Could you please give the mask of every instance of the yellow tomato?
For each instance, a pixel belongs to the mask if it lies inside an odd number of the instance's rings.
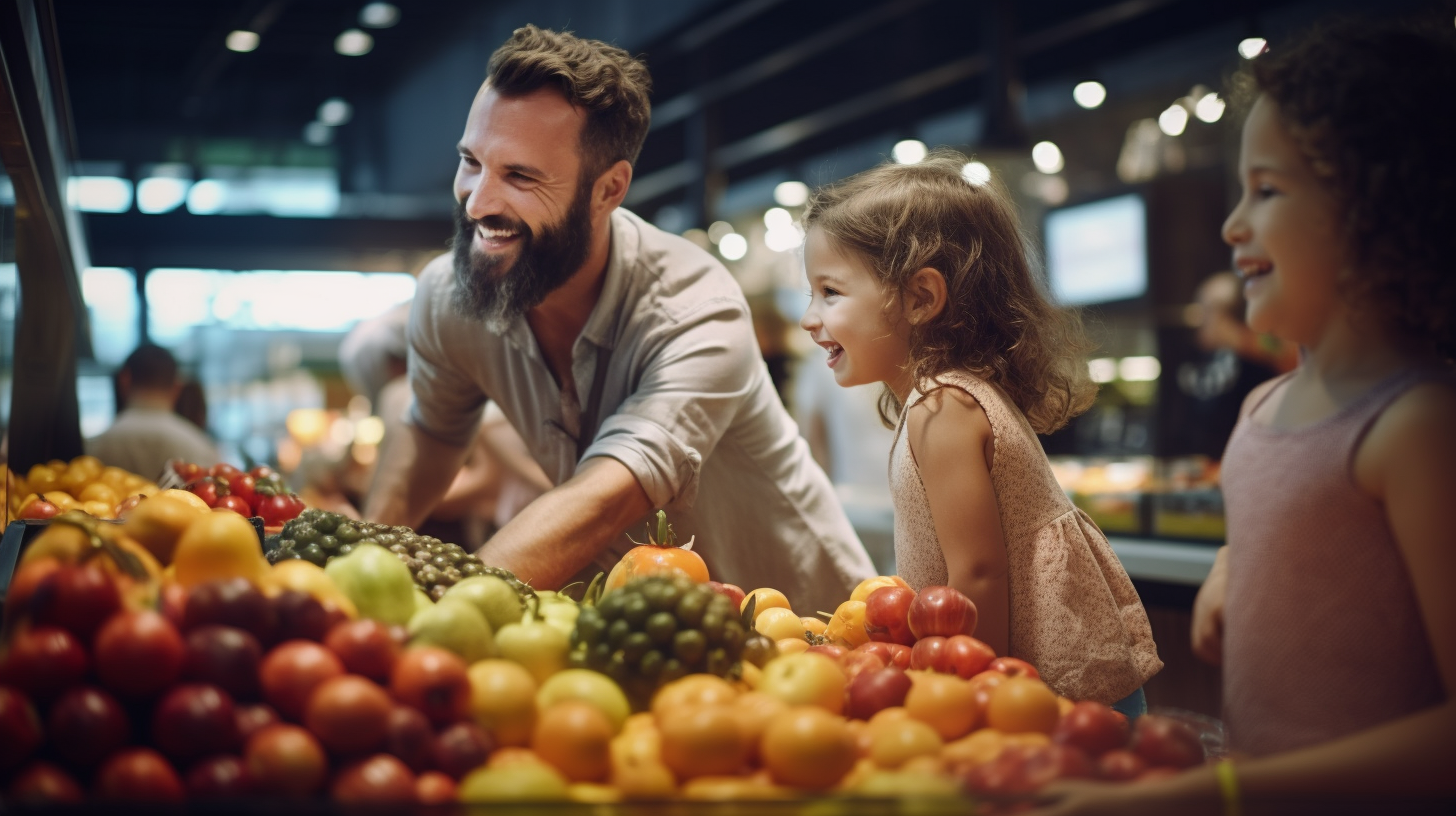
[[[256,531],[248,520],[233,512],[210,512],[201,514],[187,526],[176,545],[172,560],[178,583],[187,588],[209,581],[237,577],[242,577],[257,585],[265,583],[269,574],[269,566],[263,555]]]
[[[866,628],[865,619],[867,605],[862,601],[849,600],[839,605],[827,626],[824,634],[832,641],[841,641],[852,649],[870,641]]]
[[[746,609],[750,599],[756,598],[755,609],[755,617],[766,609],[773,608],[791,609],[790,603],[784,594],[776,589],[768,588],[760,588],[747,593],[740,605],[740,612]]]
[[[27,485],[32,492],[42,494],[56,490],[59,484],[59,476],[53,467],[42,464],[38,464],[31,467],[26,476]]]
[[[81,502],[98,502],[113,507],[118,504],[121,498],[115,490],[104,482],[96,481],[85,486],[77,497]]]
[[[816,635],[824,635],[827,628],[827,622],[821,618],[805,616],[799,619],[805,630]]]
[[[859,601],[866,601],[869,595],[878,588],[898,586],[895,579],[887,576],[876,576],[861,581],[851,593],[850,600]]]
[[[55,505],[60,512],[64,512],[75,509],[80,509],[79,503],[69,494],[60,490],[53,490],[44,494],[43,498]]]
[[[799,617],[790,610],[776,607],[772,607],[755,616],[754,629],[774,640],[793,638],[803,639],[805,630],[804,626]]]
[[[114,512],[115,504],[108,503],[103,501],[85,501],[80,503],[80,509],[92,516],[96,518],[109,519],[114,517]]]

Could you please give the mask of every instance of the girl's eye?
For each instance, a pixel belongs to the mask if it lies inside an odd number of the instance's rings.
[[[834,296],[840,294],[837,290],[827,287],[825,287],[823,291],[824,296],[827,297]]]
[[[1270,198],[1277,194],[1277,192],[1272,186],[1265,184],[1257,187],[1255,191],[1256,198],[1264,199]]]

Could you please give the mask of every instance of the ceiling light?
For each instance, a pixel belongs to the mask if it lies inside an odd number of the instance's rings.
[[[766,211],[763,217],[764,224],[769,230],[782,229],[791,229],[793,226],[793,216],[785,209],[778,207],[774,207]]]
[[[361,56],[369,53],[373,46],[373,37],[366,32],[356,29],[350,29],[343,32],[336,38],[334,46],[337,53],[347,56]]]
[[[1130,382],[1147,382],[1157,380],[1161,372],[1161,366],[1159,361],[1156,357],[1148,356],[1123,357],[1118,364],[1118,372],[1121,379]]]
[[[1084,81],[1076,85],[1073,90],[1074,101],[1081,107],[1085,109],[1094,109],[1102,105],[1106,98],[1107,94],[1105,87],[1100,82],[1092,81]]]
[[[81,176],[68,179],[68,201],[71,207],[86,212],[121,213],[130,209],[133,195],[133,186],[131,180],[110,176]]]
[[[379,29],[391,27],[398,23],[400,16],[400,10],[391,3],[383,2],[371,2],[363,7],[359,14],[359,21],[362,26]]]
[[[318,121],[329,126],[339,126],[348,122],[352,115],[352,106],[345,100],[335,97],[327,100],[320,105],[317,112]]]
[[[969,183],[976,186],[982,186],[988,183],[992,177],[991,169],[981,161],[971,161],[963,166],[961,173],[962,177]]]
[[[1184,132],[1189,118],[1188,111],[1181,104],[1175,103],[1161,113],[1158,119],[1158,125],[1162,132],[1170,136],[1179,136]]]
[[[774,190],[774,201],[784,207],[802,206],[808,200],[809,192],[808,186],[804,183],[799,181],[786,181],[777,185]]]
[[[897,142],[892,149],[892,157],[898,164],[909,165],[916,164],[924,160],[928,151],[926,145],[918,140],[911,139]]]
[[[191,186],[186,198],[186,205],[189,212],[198,215],[209,215],[221,212],[225,204],[227,191],[224,183],[214,179],[204,179]]]
[[[303,131],[304,140],[309,144],[315,146],[323,146],[329,144],[333,138],[333,129],[326,124],[318,121],[314,121],[307,124]]]
[[[771,228],[766,233],[764,239],[765,244],[771,251],[782,252],[796,248],[802,244],[804,235],[798,228],[791,224],[787,226]]]
[[[1088,361],[1089,376],[1095,383],[1110,383],[1116,378],[1117,362],[1114,358],[1095,358]]]
[[[1225,111],[1226,103],[1215,93],[1208,93],[1200,98],[1195,105],[1194,112],[1198,119],[1206,123],[1213,123],[1218,121]]]
[[[159,214],[169,212],[178,208],[184,203],[191,185],[189,180],[173,177],[156,176],[143,179],[138,183],[136,190],[137,209],[144,214]]]
[[[746,238],[736,233],[730,233],[722,237],[718,244],[719,253],[727,260],[738,260],[745,256],[748,246]]]
[[[732,225],[725,221],[714,221],[708,228],[707,233],[709,238],[712,243],[717,244],[721,242],[724,237],[734,232]]]
[[[246,30],[234,30],[227,35],[225,43],[227,48],[232,51],[242,53],[250,52],[256,49],[260,42],[259,34]]]
[[[1245,59],[1253,59],[1263,53],[1268,49],[1267,41],[1263,38],[1257,37],[1245,38],[1240,42],[1237,48],[1238,52]]]
[[[1036,144],[1032,150],[1032,159],[1037,169],[1043,173],[1051,174],[1059,172],[1064,166],[1063,154],[1055,143],[1048,141],[1043,141]]]

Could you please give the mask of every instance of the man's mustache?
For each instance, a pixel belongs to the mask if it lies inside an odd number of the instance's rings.
[[[480,226],[490,230],[507,230],[518,233],[529,240],[533,235],[531,230],[525,222],[519,221],[500,215],[491,215],[478,219],[472,218],[462,212],[460,219],[460,226],[468,231],[472,231]]]

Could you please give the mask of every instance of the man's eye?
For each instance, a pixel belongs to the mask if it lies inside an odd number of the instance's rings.
[[[460,160],[469,166],[478,166],[478,162],[470,156],[464,155],[463,154],[459,156]]]

